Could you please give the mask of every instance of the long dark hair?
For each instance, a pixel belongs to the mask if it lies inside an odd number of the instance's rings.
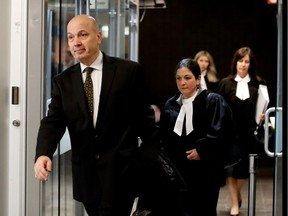
[[[249,55],[250,59],[250,66],[248,70],[248,73],[252,81],[253,80],[257,80],[256,67],[256,61],[253,53],[250,47],[241,47],[243,48],[239,48],[234,54],[231,66],[231,75],[234,79],[237,74],[237,68],[236,66],[238,61],[244,57],[244,56]]]

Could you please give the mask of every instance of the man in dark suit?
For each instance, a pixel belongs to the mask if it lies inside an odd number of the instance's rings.
[[[52,96],[47,116],[42,119],[38,134],[34,169],[36,178],[42,181],[47,181],[49,173],[52,168],[52,158],[57,146],[67,127],[70,134],[72,153],[73,194],[75,199],[83,203],[89,216],[129,216],[132,208],[134,197],[132,185],[138,179],[133,179],[134,175],[132,166],[135,160],[138,144],[138,136],[144,142],[153,144],[157,133],[154,120],[145,115],[149,110],[149,104],[145,95],[144,80],[142,68],[138,63],[108,56],[99,49],[102,37],[95,19],[87,15],[80,15],[71,19],[67,26],[67,34],[70,51],[79,62],[53,78]],[[93,108],[90,112],[84,88],[86,78],[88,74],[85,67],[92,67],[91,72],[93,95],[91,104]]]

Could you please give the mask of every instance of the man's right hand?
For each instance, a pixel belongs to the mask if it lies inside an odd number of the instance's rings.
[[[41,181],[47,181],[48,179],[49,174],[52,170],[52,162],[50,158],[46,156],[41,156],[39,157],[38,157],[34,165],[34,168],[35,178]]]

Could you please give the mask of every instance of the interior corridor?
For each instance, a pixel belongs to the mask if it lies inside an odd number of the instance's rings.
[[[256,167],[256,172],[255,176],[256,180],[256,188],[255,215],[264,216],[272,216],[273,199],[273,174],[274,170],[272,164],[274,160],[265,156],[259,156],[259,165],[257,169]],[[229,187],[225,186],[221,188],[218,203],[218,209],[217,207],[218,216],[230,216],[230,200],[228,188]],[[248,198],[249,190],[248,192],[249,184],[249,180],[248,180],[242,191],[242,205],[240,209],[240,213],[239,216],[248,216]]]

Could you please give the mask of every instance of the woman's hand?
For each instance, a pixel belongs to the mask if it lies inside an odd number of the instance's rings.
[[[265,113],[261,113],[260,116],[260,120],[263,121],[265,120]]]
[[[189,160],[200,160],[200,157],[196,149],[191,149],[193,150],[186,151],[188,161]]]

